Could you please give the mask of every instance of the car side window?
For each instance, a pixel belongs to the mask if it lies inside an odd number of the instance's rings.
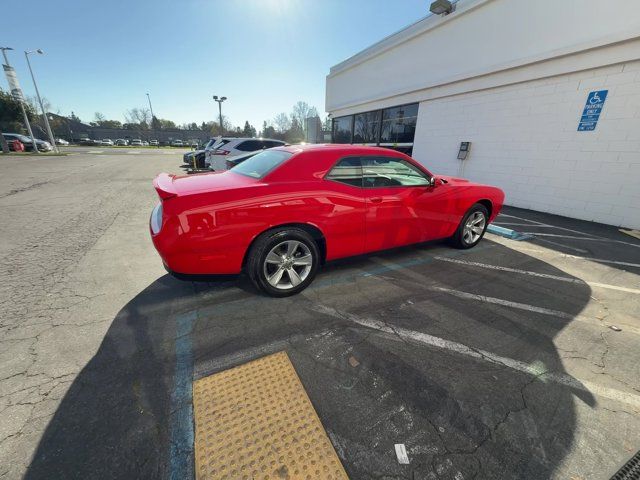
[[[236,146],[236,150],[244,151],[248,152],[262,149],[262,142],[254,140],[248,140],[243,142],[242,142]]]
[[[361,159],[358,157],[347,157],[338,161],[325,177],[326,179],[357,187],[362,187],[362,172]]]
[[[430,181],[426,174],[413,165],[403,159],[391,157],[379,156],[366,156],[361,159],[362,164],[363,184],[364,188],[373,188],[403,186],[426,186],[430,185]]]

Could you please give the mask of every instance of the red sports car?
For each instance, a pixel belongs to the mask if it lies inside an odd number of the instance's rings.
[[[153,182],[161,200],[151,213],[150,226],[152,240],[168,271],[182,277],[194,274],[237,274],[244,270],[258,288],[273,296],[286,296],[300,292],[311,283],[321,264],[330,260],[437,239],[450,238],[454,246],[465,249],[475,246],[483,236],[487,225],[500,211],[505,195],[499,188],[472,183],[463,179],[433,175],[409,156],[389,149],[349,145],[296,145],[265,150],[228,171],[188,176],[178,176],[162,173]]]

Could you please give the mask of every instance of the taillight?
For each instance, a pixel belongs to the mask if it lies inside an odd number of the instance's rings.
[[[231,152],[223,149],[217,149],[212,153],[215,155],[227,155]]]
[[[158,203],[153,210],[150,219],[150,224],[152,232],[154,235],[158,234],[162,227],[162,223],[163,209],[162,202],[158,202]]]

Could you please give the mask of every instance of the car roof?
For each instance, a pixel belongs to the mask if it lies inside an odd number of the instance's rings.
[[[222,137],[223,140],[244,141],[248,140],[267,141],[273,141],[281,143],[286,143],[282,140],[274,139],[270,138],[254,137]]]
[[[297,144],[278,147],[276,148],[288,151],[292,153],[296,153],[306,151],[311,151],[326,150],[337,151],[346,154],[367,154],[371,155],[373,154],[391,156],[406,157],[406,155],[400,152],[384,147],[357,145],[347,144]]]

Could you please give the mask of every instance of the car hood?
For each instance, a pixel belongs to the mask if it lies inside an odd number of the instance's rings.
[[[177,196],[182,196],[206,192],[216,191],[252,185],[258,182],[256,179],[228,171],[179,176],[171,174],[163,173],[159,174],[154,181],[154,186],[161,198],[165,199]]]

